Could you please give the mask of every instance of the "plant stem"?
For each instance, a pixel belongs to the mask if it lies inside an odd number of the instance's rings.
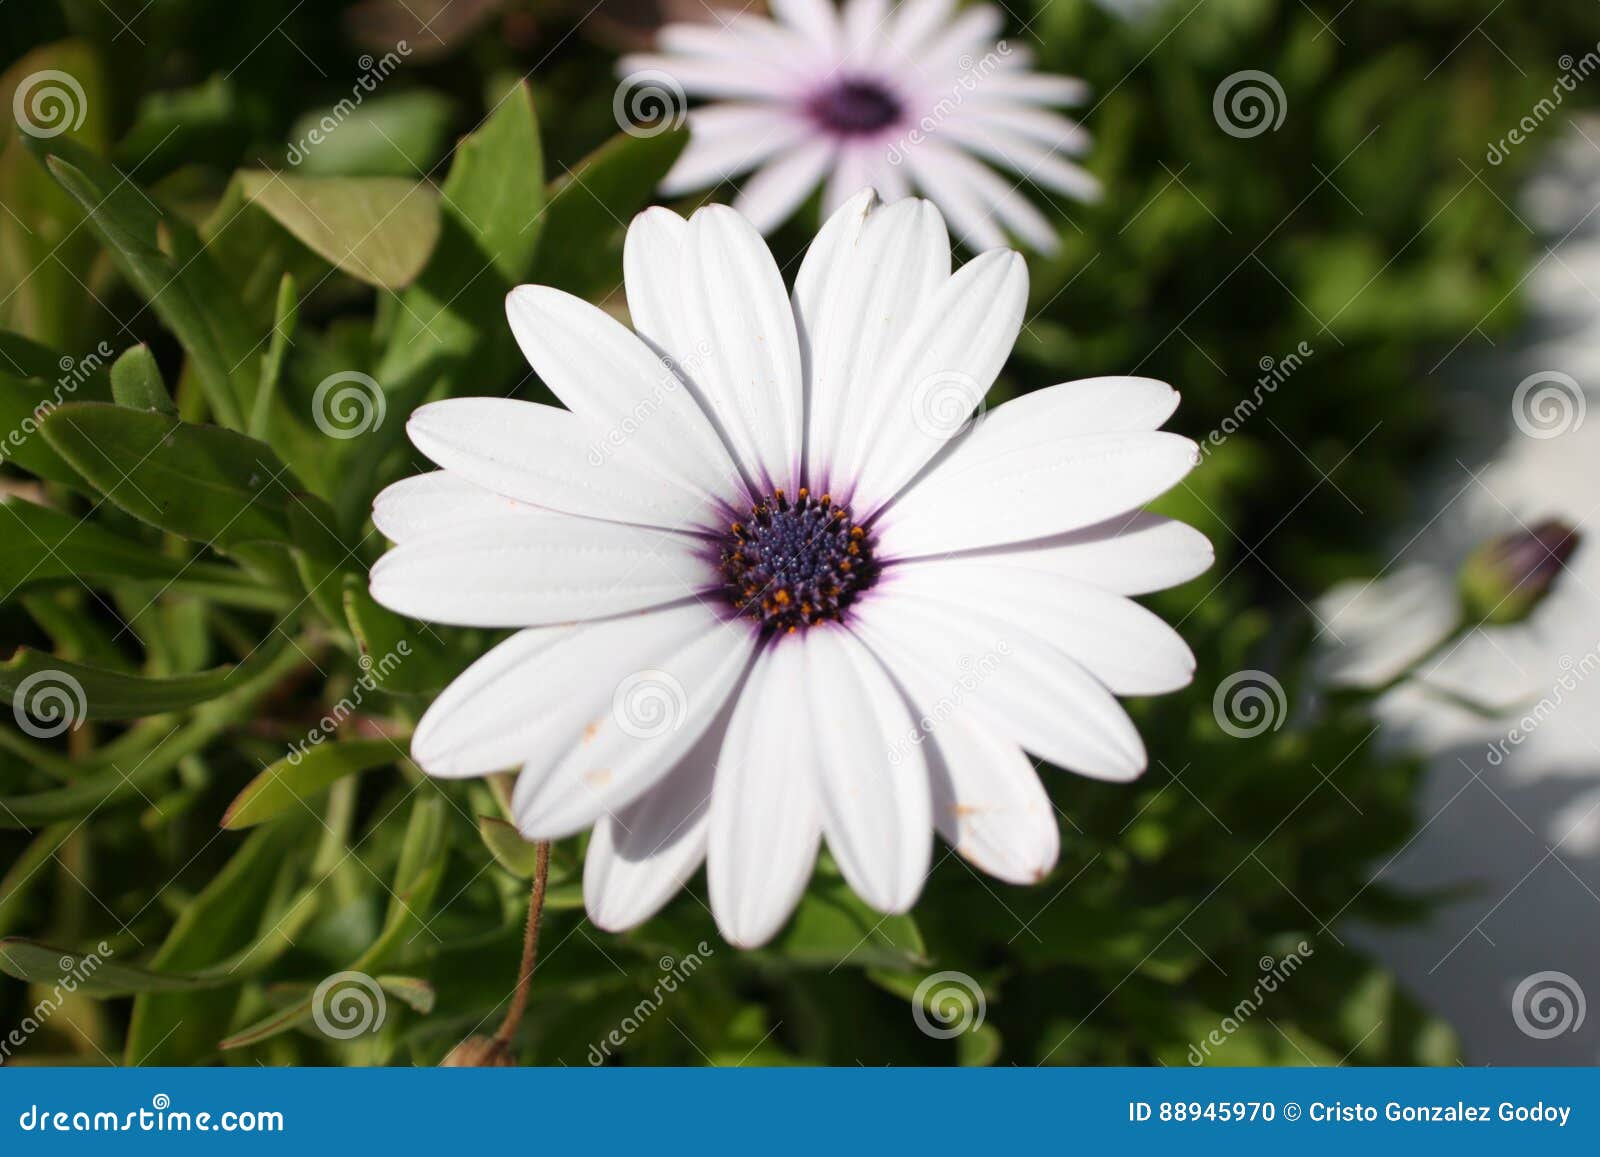
[[[539,935],[545,896],[551,847],[549,841],[538,841],[536,845],[536,863],[524,936],[522,957],[517,985],[513,995],[511,1006],[494,1037],[495,1043],[508,1047],[516,1032],[526,1007],[532,975],[536,964]]]

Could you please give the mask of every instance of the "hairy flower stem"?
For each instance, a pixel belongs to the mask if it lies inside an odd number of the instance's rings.
[[[524,936],[522,957],[517,985],[513,995],[511,1006],[493,1039],[499,1045],[508,1047],[516,1032],[526,1007],[531,980],[536,963],[540,928],[545,896],[551,847],[549,841],[536,842],[536,863]]]

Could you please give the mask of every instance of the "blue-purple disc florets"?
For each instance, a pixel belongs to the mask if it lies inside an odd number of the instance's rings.
[[[871,537],[865,528],[855,523],[847,506],[835,504],[829,494],[814,496],[802,487],[791,502],[782,489],[755,505],[746,519],[732,523],[725,539],[721,559],[725,591],[736,611],[775,632],[788,632],[827,621],[839,620],[858,596],[876,581],[879,569],[873,557]]]

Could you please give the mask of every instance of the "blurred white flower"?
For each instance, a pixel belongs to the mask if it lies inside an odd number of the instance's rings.
[[[1165,693],[1189,682],[1194,660],[1178,634],[1130,597],[1188,580],[1210,565],[1210,544],[1188,526],[1138,510],[1187,474],[1198,458],[1192,441],[1159,430],[1178,400],[1168,385],[1133,377],[1054,385],[967,422],[1007,358],[1023,321],[1028,277],[1018,254],[992,250],[953,272],[945,223],[930,202],[908,199],[880,207],[869,190],[850,200],[815,237],[790,295],[760,234],[731,208],[707,206],[687,221],[659,207],[634,219],[623,255],[633,332],[596,307],[555,289],[523,285],[508,296],[509,323],[531,365],[567,409],[504,398],[459,398],[421,407],[407,425],[414,444],[444,469],[402,481],[378,496],[373,521],[397,545],[371,572],[373,596],[399,612],[443,623],[518,628],[441,693],[416,728],[411,753],[430,775],[471,777],[519,766],[513,817],[528,839],[561,838],[590,827],[584,895],[595,923],[619,930],[646,920],[706,861],[712,911],[731,943],[759,945],[781,928],[806,885],[823,836],[848,883],[879,911],[905,911],[921,892],[934,829],[974,865],[1007,881],[1032,882],[1051,870],[1059,848],[1056,815],[1026,752],[1091,777],[1127,781],[1145,768],[1143,742],[1115,696]],[[965,406],[928,398],[927,381],[969,383]],[[641,682],[651,689],[647,726],[631,717]]]
[[[624,77],[669,77],[682,93],[714,102],[688,113],[692,139],[661,188],[667,196],[701,189],[748,173],[733,205],[766,233],[787,219],[822,181],[826,214],[866,185],[876,187],[891,201],[917,189],[940,206],[960,240],[973,251],[1002,246],[1008,232],[1042,252],[1057,248],[1056,229],[1022,192],[1028,184],[1084,201],[1099,196],[1099,183],[1070,159],[1086,152],[1090,137],[1077,123],[1051,110],[1083,101],[1088,88],[1078,79],[1031,72],[1029,50],[997,39],[1004,23],[1000,10],[983,4],[956,12],[953,0],[848,0],[837,10],[831,0],[772,0],[773,20],[747,14],[718,18],[718,24],[672,24],[660,30],[657,54],[625,57],[619,67]],[[999,175],[990,164],[1010,169],[1017,177]]]

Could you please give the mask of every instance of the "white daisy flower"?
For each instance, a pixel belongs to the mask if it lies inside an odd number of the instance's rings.
[[[1056,816],[1025,752],[1093,778],[1135,778],[1147,762],[1140,737],[1114,696],[1165,693],[1189,682],[1194,659],[1176,632],[1128,597],[1186,581],[1210,564],[1210,544],[1188,526],[1138,510],[1183,477],[1198,459],[1190,440],[1158,430],[1178,401],[1169,386],[1141,378],[1104,378],[1050,387],[999,407],[970,429],[967,419],[1004,364],[1024,318],[1028,276],[1016,252],[988,251],[952,273],[946,225],[930,202],[908,199],[882,207],[866,189],[826,222],[804,259],[791,297],[760,234],[731,208],[708,206],[687,220],[658,207],[636,217],[625,240],[626,295],[634,332],[592,304],[550,288],[524,285],[508,295],[508,320],[532,367],[566,408],[498,398],[458,398],[420,407],[407,426],[415,445],[443,469],[392,485],[376,499],[373,521],[397,545],[371,572],[373,596],[396,611],[441,623],[517,628],[444,690],[416,728],[412,756],[430,775],[460,778],[520,767],[512,811],[526,838],[559,839],[592,827],[583,886],[597,925],[619,931],[649,918],[705,861],[712,909],[730,943],[757,946],[777,933],[805,888],[823,838],[850,886],[884,913],[909,909],[928,874],[933,830],[976,866],[1006,881],[1036,881],[1057,858]]]
[[[824,180],[824,212],[829,215],[862,187],[873,186],[893,201],[915,188],[940,205],[963,243],[974,251],[1002,246],[1007,231],[1044,253],[1057,248],[1056,230],[1020,190],[1027,183],[1083,201],[1099,196],[1098,182],[1070,159],[1086,152],[1090,137],[1080,126],[1052,109],[1082,102],[1088,88],[1078,79],[1030,72],[1028,50],[996,39],[1004,26],[1000,10],[984,4],[955,13],[955,0],[847,0],[839,11],[830,0],[772,0],[773,20],[741,13],[718,24],[667,24],[658,35],[659,54],[627,56],[620,65],[624,80],[714,101],[689,113],[691,141],[660,189],[669,197],[709,187],[753,170],[733,205],[766,233],[785,221]],[[1018,176],[1001,176],[988,165],[1002,165]]]

